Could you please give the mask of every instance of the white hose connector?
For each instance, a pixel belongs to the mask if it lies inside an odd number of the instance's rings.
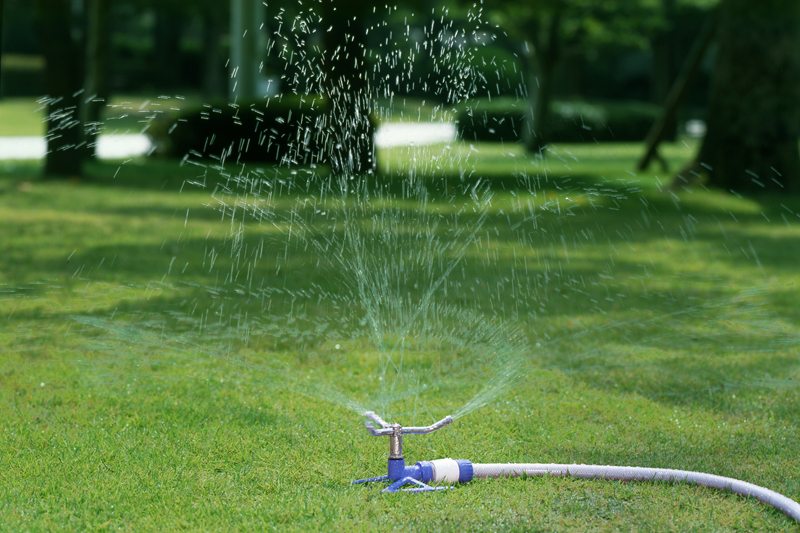
[[[447,458],[430,461],[433,468],[433,475],[432,482],[437,483],[458,483],[460,479],[460,468],[458,462],[453,459]]]
[[[752,497],[783,512],[790,517],[800,522],[800,504],[789,498],[771,490],[754,484],[731,478],[698,472],[670,469],[618,466],[522,463],[492,464],[472,463],[474,478],[534,476],[548,475],[558,477],[567,476],[586,479],[598,479],[624,481],[658,481],[691,483],[707,487],[730,491],[743,496]]]

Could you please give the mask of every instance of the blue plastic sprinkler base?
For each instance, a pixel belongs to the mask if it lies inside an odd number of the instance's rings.
[[[390,481],[388,474],[387,475],[381,476],[370,478],[368,478],[357,480],[352,481],[352,484],[358,484],[375,482]]]
[[[393,482],[388,475],[352,481],[352,484],[357,484],[375,482],[392,482],[389,486],[383,489],[381,493],[393,493],[402,491],[407,492],[426,492],[452,489],[455,487],[449,486],[433,487],[422,482],[412,477],[407,476]],[[414,487],[402,488],[408,484],[415,485]]]
[[[419,492],[427,492],[454,489],[454,487],[450,486],[441,486],[433,487],[411,477],[405,477],[393,483],[381,491],[383,493],[392,493],[400,491],[410,492],[414,493]],[[401,488],[408,484],[417,485],[409,488]]]
[[[392,483],[381,492],[393,493],[398,491],[415,492],[423,492],[449,489],[453,487],[433,487],[426,484],[425,481],[431,481],[433,472],[429,462],[419,462],[412,466],[406,467],[404,459],[390,459],[388,462],[388,475],[364,479],[353,481],[353,484],[357,484],[373,482],[381,482],[386,481]],[[416,486],[408,488],[402,488],[408,484]]]
[[[438,481],[465,483],[470,481],[473,477],[473,467],[471,462],[467,460],[458,460],[454,461],[458,466],[457,477],[448,479],[444,477],[438,477],[434,481],[434,463],[429,461],[421,461],[412,466],[406,467],[404,459],[390,459],[388,463],[388,475],[352,481],[353,484],[357,484],[373,482],[390,482],[391,484],[381,491],[387,493],[393,493],[401,491],[410,492],[428,492],[453,489],[454,487],[449,485],[441,486],[430,486],[425,482]],[[407,488],[402,488],[407,485],[414,485]],[[444,460],[453,463],[451,459]]]

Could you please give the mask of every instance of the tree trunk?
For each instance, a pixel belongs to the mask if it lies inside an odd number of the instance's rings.
[[[661,114],[650,130],[645,140],[645,153],[636,167],[640,170],[645,170],[649,165],[651,159],[656,158],[660,161],[665,172],[668,170],[666,160],[659,154],[657,149],[660,142],[666,138],[670,130],[674,130],[677,113],[706,54],[706,51],[713,40],[717,26],[716,14],[712,13],[706,21],[702,30],[698,35],[686,60],[678,76],[664,101]]]
[[[212,99],[225,96],[226,90],[223,65],[224,61],[222,57],[221,40],[223,32],[223,25],[217,17],[209,16],[204,22],[204,37],[203,41],[204,51],[204,64],[203,93],[205,97]]]
[[[534,68],[536,74],[529,84],[529,98],[530,102],[529,127],[524,131],[526,145],[529,151],[540,152],[550,140],[549,129],[549,110],[552,100],[555,80],[556,68],[561,57],[561,14],[555,13],[548,22],[546,32],[538,41],[534,51],[528,54],[529,65]]]
[[[795,0],[725,0],[721,5],[717,57],[712,77],[707,118],[707,133],[692,170],[696,172],[707,171],[710,185],[740,192],[779,191],[800,191],[800,152],[798,148],[800,121],[800,3]]]
[[[0,57],[2,57],[3,39],[3,29],[5,17],[4,16],[4,1],[0,0]],[[2,87],[2,69],[0,69],[0,90]],[[2,97],[2,92],[0,92],[0,100]]]
[[[180,48],[183,26],[183,18],[170,11],[156,10],[156,22],[154,28],[154,40],[155,44],[153,54],[154,66],[159,74],[159,87],[176,90],[180,84],[180,67],[181,53]]]
[[[231,0],[230,32],[230,58],[228,66],[231,73],[229,81],[229,97],[231,101],[251,101],[258,97],[258,82],[260,65],[263,58],[263,46],[262,37],[265,6],[258,0]]]
[[[330,102],[331,111],[327,118],[327,127],[322,134],[325,138],[325,152],[330,161],[332,172],[338,175],[351,175],[372,171],[375,163],[374,129],[371,119],[372,108],[374,99],[369,81],[371,73],[366,66],[366,30],[364,18],[367,9],[358,2],[351,0],[343,3],[325,2],[323,25],[331,29],[324,33],[326,75],[322,90]]]
[[[653,65],[654,65],[652,81],[652,99],[655,104],[662,105],[666,100],[677,74],[675,27],[675,6],[676,0],[662,0],[661,4],[664,18],[667,27],[658,32],[652,40]]]
[[[87,136],[87,157],[96,157],[97,136],[102,132],[102,114],[108,94],[107,76],[109,40],[109,0],[86,0],[86,60],[84,114],[85,131]]]
[[[34,6],[43,50],[46,62],[45,74],[47,89],[51,99],[47,110],[47,151],[44,174],[53,177],[72,177],[81,175],[85,140],[83,125],[81,119],[83,72],[83,61],[82,30],[71,9],[71,2],[67,0],[35,0]]]
[[[677,22],[675,14],[676,10],[676,0],[661,0],[661,6],[666,27],[657,33],[652,42],[653,63],[652,88],[652,101],[658,105],[666,105],[668,96],[678,74],[679,65],[676,50],[675,26]],[[664,125],[665,137],[674,140],[677,130],[677,115],[670,116]],[[666,159],[660,158],[664,171],[668,171]]]

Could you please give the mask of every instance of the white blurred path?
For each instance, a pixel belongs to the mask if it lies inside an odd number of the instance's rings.
[[[376,130],[375,141],[376,145],[383,148],[387,147],[415,145],[421,145],[445,142],[453,142],[456,138],[456,129],[455,124],[443,122],[390,123],[382,125]]]
[[[382,125],[376,130],[375,140],[377,147],[390,147],[428,144],[454,141],[456,137],[456,129],[454,123],[432,122],[430,123],[391,123]],[[147,135],[137,134],[119,134],[117,135],[102,135],[98,137],[97,151],[100,158],[109,159],[121,159],[148,154],[153,147]],[[46,149],[44,137],[0,137],[0,160],[29,159],[40,159],[44,157]]]
[[[152,145],[147,135],[133,134],[121,134],[117,135],[102,135],[97,138],[97,153],[100,158],[109,159],[121,159],[146,154],[150,151]],[[44,137],[0,137],[0,160],[27,159],[40,159],[44,157],[46,150],[46,143]]]

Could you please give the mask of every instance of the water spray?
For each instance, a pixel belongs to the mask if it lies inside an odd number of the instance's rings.
[[[391,482],[382,492],[427,492],[452,489],[454,483],[465,483],[477,478],[503,478],[539,476],[570,477],[585,479],[600,479],[612,481],[647,481],[682,482],[731,492],[747,497],[752,497],[781,511],[800,523],[800,504],[785,496],[769,489],[733,478],[698,472],[672,469],[620,466],[596,465],[521,463],[473,463],[468,460],[441,459],[430,461],[419,461],[413,466],[406,466],[402,445],[403,434],[428,434],[453,422],[451,415],[427,427],[404,427],[399,424],[389,424],[372,411],[364,413],[367,419],[365,426],[372,436],[389,436],[389,454],[387,475],[353,481],[354,484],[373,482]]]

